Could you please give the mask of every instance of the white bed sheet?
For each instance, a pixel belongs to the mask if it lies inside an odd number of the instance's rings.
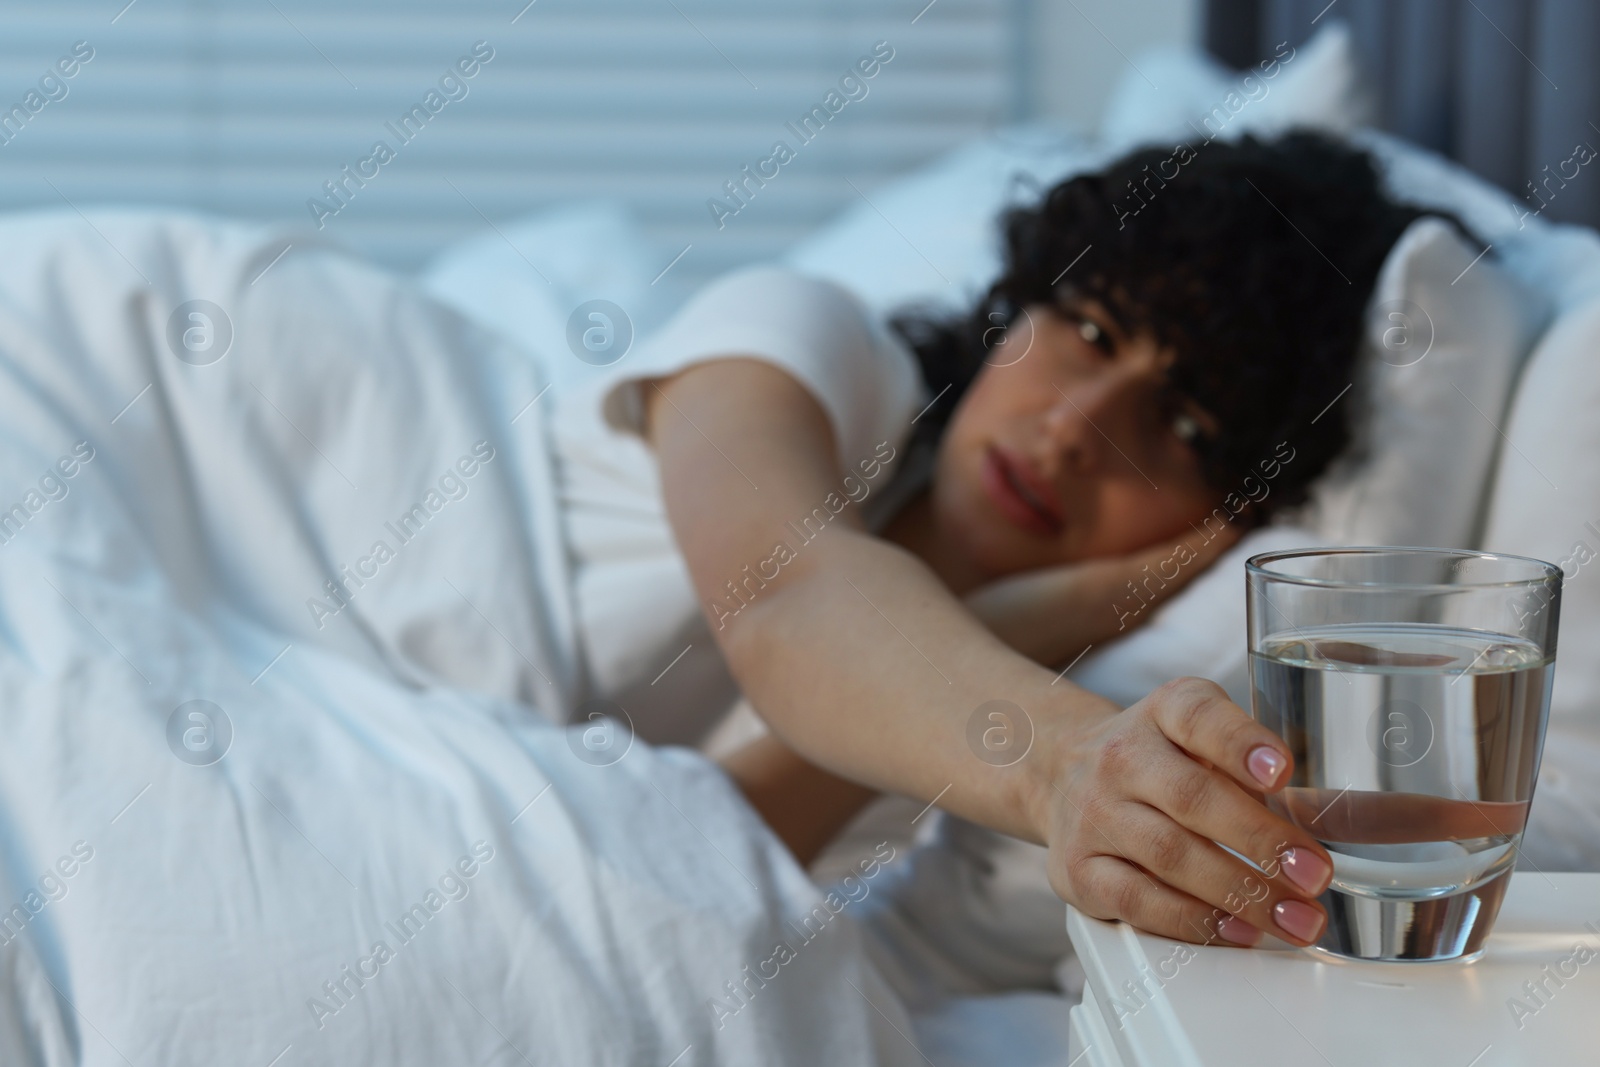
[[[908,1020],[863,953],[848,901],[823,897],[712,764],[687,749],[616,748],[586,761],[582,733],[556,728],[573,683],[555,535],[534,361],[377,270],[319,248],[242,227],[157,216],[57,213],[0,224],[0,501],[19,501],[0,550],[0,916],[0,1061],[8,1065],[121,1064],[917,1064]],[[376,568],[331,618],[310,608],[344,563]],[[420,502],[422,527],[387,562],[363,564],[392,521]],[[193,299],[212,301],[211,322],[181,318],[195,351],[168,339],[173,310]],[[782,941],[795,952],[769,981],[745,982]]]

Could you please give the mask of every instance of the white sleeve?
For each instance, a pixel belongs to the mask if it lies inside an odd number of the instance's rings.
[[[870,455],[884,441],[898,445],[926,398],[919,369],[911,350],[868,312],[859,300],[837,284],[776,267],[754,267],[730,273],[701,291],[650,339],[604,391],[600,406],[605,421],[616,430],[642,436],[644,425],[644,391],[651,379],[669,376],[697,363],[734,356],[759,358],[785,371],[814,395],[830,420],[841,460],[847,467]]]

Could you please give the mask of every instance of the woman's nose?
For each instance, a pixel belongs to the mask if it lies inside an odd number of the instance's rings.
[[[1102,470],[1109,452],[1126,454],[1129,444],[1119,441],[1130,422],[1128,412],[1132,391],[1130,384],[1113,378],[1088,382],[1079,382],[1066,386],[1054,385],[1055,401],[1046,411],[1043,429],[1052,451],[1064,468],[1078,474],[1093,474]]]

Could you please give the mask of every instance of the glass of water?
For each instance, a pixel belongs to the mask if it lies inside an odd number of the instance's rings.
[[[1252,715],[1286,741],[1296,760],[1290,784],[1266,800],[1273,811],[1316,837],[1335,862],[1332,883],[1321,899],[1330,918],[1315,951],[1361,960],[1472,960],[1480,956],[1509,883],[1538,775],[1554,667],[1562,571],[1551,564],[1523,557],[1429,548],[1351,547],[1278,552],[1253,556],[1246,564]]]

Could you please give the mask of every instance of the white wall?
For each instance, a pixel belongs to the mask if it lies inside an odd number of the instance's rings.
[[[1077,132],[1092,132],[1114,85],[1127,72],[1141,50],[1155,44],[1199,43],[1201,31],[1201,0],[1030,0],[1032,29],[1024,46],[1029,89],[1026,106],[1030,118],[1045,119]]]

